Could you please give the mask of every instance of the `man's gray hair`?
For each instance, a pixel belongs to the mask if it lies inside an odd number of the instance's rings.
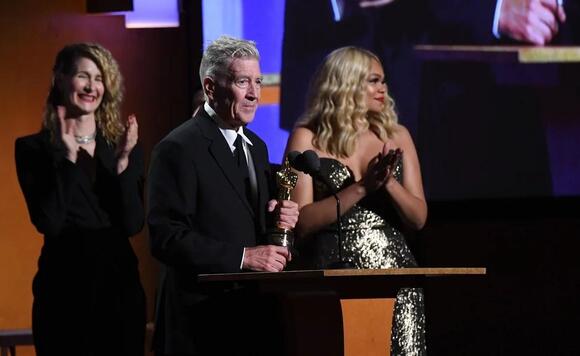
[[[227,36],[221,36],[208,46],[203,55],[201,61],[199,74],[202,86],[203,87],[204,78],[209,77],[214,78],[220,74],[224,75],[228,73],[228,68],[232,60],[238,58],[252,58],[259,60],[260,57],[259,52],[254,41],[245,40]]]

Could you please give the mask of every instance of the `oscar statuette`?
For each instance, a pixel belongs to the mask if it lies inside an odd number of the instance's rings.
[[[290,200],[291,191],[295,188],[297,182],[298,176],[296,173],[291,170],[289,159],[286,158],[280,170],[276,174],[276,180],[279,192],[278,193],[278,200]],[[267,232],[268,243],[274,245],[287,247],[291,249],[294,244],[294,235],[292,230],[283,227],[278,224],[278,226],[272,229]]]

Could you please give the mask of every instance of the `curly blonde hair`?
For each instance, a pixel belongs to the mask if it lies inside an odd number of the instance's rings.
[[[392,134],[397,122],[397,116],[394,110],[394,101],[387,93],[384,108],[381,112],[368,112],[366,97],[367,83],[370,73],[373,59],[381,63],[378,57],[371,52],[364,49],[349,46],[336,49],[328,55],[318,69],[311,83],[306,110],[298,122],[297,127],[306,127],[314,133],[313,144],[315,148],[338,157],[348,157],[354,153],[358,133],[367,129],[372,130],[382,141],[386,141]]]
[[[65,46],[56,56],[50,90],[46,101],[43,119],[42,128],[49,131],[54,143],[59,135],[59,121],[57,113],[57,106],[64,105],[64,97],[63,88],[59,87],[59,76],[72,76],[76,68],[76,63],[79,58],[86,58],[92,60],[97,66],[101,72],[105,89],[102,101],[95,113],[96,126],[109,145],[116,144],[125,130],[120,118],[120,108],[124,95],[123,80],[117,63],[110,52],[100,45],[93,43],[77,43]]]

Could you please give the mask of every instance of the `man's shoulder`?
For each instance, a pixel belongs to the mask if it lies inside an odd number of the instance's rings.
[[[195,141],[195,138],[199,136],[202,133],[198,124],[198,117],[193,117],[188,119],[172,130],[160,141],[160,143],[167,142],[172,142],[180,144],[189,144]]]

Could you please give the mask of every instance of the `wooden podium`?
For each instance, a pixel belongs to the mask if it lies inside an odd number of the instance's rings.
[[[404,268],[375,270],[363,269],[287,271],[278,273],[258,272],[254,273],[204,274],[198,276],[200,283],[215,284],[234,282],[254,288],[257,293],[273,293],[279,296],[284,306],[285,342],[287,355],[388,355],[390,348],[390,334],[393,305],[397,290],[406,287],[421,287],[427,279],[432,280],[439,278],[463,278],[475,275],[485,275],[485,268]]]

